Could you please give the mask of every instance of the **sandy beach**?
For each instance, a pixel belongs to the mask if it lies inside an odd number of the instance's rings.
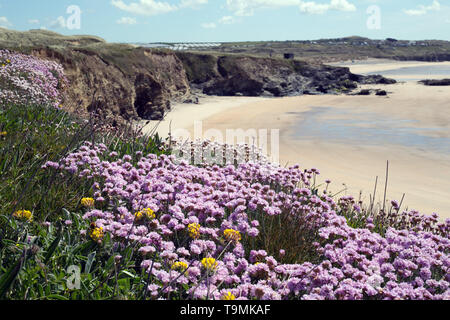
[[[450,113],[450,87],[427,87],[411,80],[393,85],[362,86],[364,87],[388,90],[388,97],[332,95],[289,97],[285,98],[209,97],[197,105],[176,105],[165,121],[160,123],[157,131],[163,136],[177,128],[184,128],[193,133],[193,121],[202,121],[203,131],[213,128],[223,132],[227,129],[280,129],[280,164],[299,164],[304,168],[319,168],[321,180],[332,179],[331,191],[336,192],[346,189],[342,194],[353,195],[358,198],[361,190],[363,200],[367,203],[373,190],[376,177],[378,177],[378,191],[375,199],[382,202],[384,187],[386,164],[389,160],[388,200],[400,200],[405,193],[402,209],[414,209],[427,214],[437,212],[442,218],[450,218]],[[353,73],[365,73],[399,68],[399,62],[384,61],[349,65]],[[419,62],[400,63],[400,67],[431,65]],[[155,126],[153,122],[143,130],[149,132]],[[396,79],[401,80],[401,72]]]
[[[408,61],[395,61],[384,59],[376,59],[370,58],[370,59],[352,62],[353,61],[345,61],[334,63],[329,64],[335,66],[340,66],[349,67],[353,73],[361,74],[373,72],[381,72],[389,70],[404,68],[418,67],[437,66],[450,66],[450,61],[440,62],[436,63],[434,62]]]

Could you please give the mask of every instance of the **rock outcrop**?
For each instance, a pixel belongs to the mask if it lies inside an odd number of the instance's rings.
[[[422,80],[418,82],[420,83],[429,86],[450,86],[450,79],[429,79],[427,80]]]
[[[359,84],[383,84],[393,83],[397,81],[379,76],[364,76],[352,74],[348,68],[328,66],[321,64],[315,64],[294,60],[285,60],[255,57],[230,55],[220,56],[184,52],[176,54],[184,65],[193,88],[209,95],[230,96],[238,95],[251,96],[264,96],[277,97],[307,94],[340,93],[347,93],[357,88]]]
[[[118,120],[147,119],[152,120],[161,119],[170,108],[171,101],[177,100],[181,101],[190,95],[190,87],[182,64],[174,54],[169,52],[153,51],[122,45],[101,45],[101,47],[95,47],[79,49],[75,48],[33,48],[31,54],[41,57],[56,60],[62,64],[70,82],[70,86],[67,93],[67,107],[72,111],[83,113],[94,112],[102,118],[123,118]]]

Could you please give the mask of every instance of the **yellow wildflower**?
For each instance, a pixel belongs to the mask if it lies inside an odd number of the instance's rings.
[[[3,137],[7,135],[7,132],[5,131],[1,132],[0,133],[0,137]]]
[[[227,241],[230,241],[237,242],[241,240],[241,236],[240,232],[233,229],[226,229],[224,232],[224,236]]]
[[[188,267],[187,263],[181,261],[177,261],[179,262],[175,262],[172,266],[171,269],[174,270],[178,270],[184,272]]]
[[[142,220],[143,216],[143,214],[140,210],[139,212],[136,212],[135,215],[135,219],[138,221]]]
[[[22,220],[30,222],[33,220],[33,215],[31,211],[25,210],[20,210],[15,212],[14,211],[13,216],[16,218],[20,220]]]
[[[194,224],[189,224],[188,227],[189,236],[194,239],[198,239],[200,236],[200,225],[197,223],[192,223]]]
[[[201,263],[205,269],[209,271],[213,271],[217,268],[218,264],[218,262],[213,258],[204,258]]]
[[[93,198],[83,198],[81,201],[82,206],[86,207],[87,208],[93,208],[95,203],[95,202]]]
[[[91,228],[90,232],[89,236],[90,234],[91,239],[97,242],[102,240],[104,238],[104,234],[105,235],[102,227],[93,227],[95,228]]]
[[[224,300],[235,300],[236,298],[231,292],[227,292],[229,293],[223,295],[221,299]]]
[[[135,213],[135,217],[138,222],[144,218],[148,218],[147,219],[151,220],[156,218],[156,216],[153,210],[149,208],[147,208]]]

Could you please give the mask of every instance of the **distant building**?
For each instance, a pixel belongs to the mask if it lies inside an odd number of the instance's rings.
[[[292,53],[284,53],[284,59],[294,59],[295,55]]]

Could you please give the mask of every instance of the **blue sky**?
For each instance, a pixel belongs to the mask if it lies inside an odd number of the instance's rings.
[[[329,38],[357,35],[378,39],[389,37],[412,40],[425,39],[435,39],[450,40],[450,0],[0,0],[0,26],[16,30],[25,30],[43,28],[64,34],[90,34],[99,36],[111,42],[207,42],[278,40],[297,40]],[[77,7],[80,11],[80,29],[77,28],[76,20]],[[68,14],[67,10],[71,5],[73,10]]]

